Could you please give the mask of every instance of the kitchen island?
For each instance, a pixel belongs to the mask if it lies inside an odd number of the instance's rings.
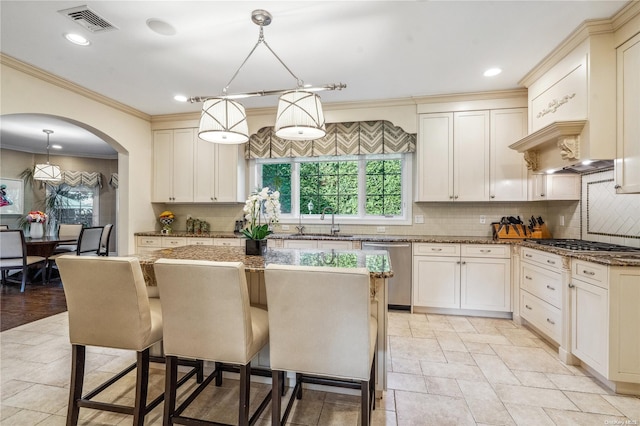
[[[387,278],[394,276],[387,251],[335,250],[279,249],[267,249],[264,256],[246,256],[244,247],[210,246],[184,246],[157,250],[141,254],[133,255],[139,259],[147,285],[151,287],[157,286],[153,266],[156,260],[163,258],[237,262],[242,262],[245,266],[251,304],[267,307],[266,294],[264,283],[264,268],[270,264],[339,267],[351,268],[364,267],[368,269],[370,274],[372,314],[378,320],[378,341],[376,357],[376,397],[380,398],[386,387],[386,371],[387,303],[388,291]],[[258,366],[269,367],[268,352],[263,350],[258,357]]]

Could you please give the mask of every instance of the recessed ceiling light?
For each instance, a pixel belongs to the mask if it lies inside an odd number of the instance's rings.
[[[179,102],[187,102],[188,98],[186,96],[182,95],[175,95],[173,99]]]
[[[62,149],[62,146],[57,144],[53,144],[52,146],[51,144],[51,148],[54,149]]]
[[[88,46],[90,43],[86,38],[78,34],[72,33],[65,33],[64,36],[67,40],[74,44],[84,46]]]
[[[501,73],[503,71],[499,68],[490,68],[485,71],[483,75],[486,77],[490,77],[495,76]]]
[[[176,30],[173,26],[166,22],[155,18],[151,18],[146,21],[147,26],[153,31],[158,34],[168,36],[172,36],[176,34]]]

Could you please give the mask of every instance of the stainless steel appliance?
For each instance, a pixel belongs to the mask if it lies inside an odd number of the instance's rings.
[[[526,239],[526,241],[559,249],[571,251],[578,251],[617,253],[640,252],[639,248],[614,244],[574,239]]]
[[[388,308],[393,309],[410,310],[411,303],[412,281],[412,246],[410,242],[362,242],[362,250],[387,250],[389,254],[393,276],[388,282]]]

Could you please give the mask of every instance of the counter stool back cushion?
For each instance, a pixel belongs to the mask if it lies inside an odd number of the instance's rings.
[[[103,226],[83,228],[80,234],[78,242],[78,248],[76,252],[78,256],[85,254],[94,255],[98,255],[100,247],[101,238],[104,228]]]
[[[138,353],[137,362],[138,374],[136,388],[135,407],[129,407],[127,414],[134,414],[134,425],[143,424],[145,414],[162,400],[157,398],[152,404],[146,405],[149,367],[149,347],[162,340],[163,329],[160,300],[148,298],[143,273],[137,258],[129,257],[85,257],[65,255],[56,258],[62,281],[69,314],[69,336],[72,347],[73,363],[67,424],[77,424],[79,408],[83,406],[109,411],[123,412],[120,405],[91,401],[82,398],[82,392],[85,352],[85,346],[93,346],[133,350]]]
[[[110,237],[113,227],[113,223],[105,225],[101,235],[100,244],[99,251],[98,249],[98,254],[102,256],[109,256],[109,247]]]
[[[369,273],[366,268],[341,268],[290,266],[270,264],[265,271],[265,282],[269,315],[270,343],[270,363],[276,380],[276,371],[294,371],[298,373],[334,378],[360,381],[362,393],[362,424],[369,424],[369,407],[372,403],[373,365],[377,332],[377,320],[371,316],[370,283]],[[280,424],[279,414],[273,416],[272,424]],[[276,407],[275,392],[273,406],[279,412],[279,402]]]
[[[165,420],[171,418],[178,423],[182,423],[180,415],[189,402],[175,410],[175,384],[176,374],[174,360],[179,357],[216,361],[216,369],[209,378],[216,375],[216,384],[220,386],[222,377],[219,363],[232,364],[240,367],[240,382],[239,425],[249,424],[249,402],[250,362],[268,342],[268,319],[266,310],[250,306],[244,266],[241,262],[217,262],[190,260],[160,259],[153,265],[163,310],[164,324],[164,350],[167,357],[167,373],[165,399]],[[259,415],[270,398],[269,393],[254,415]],[[206,379],[202,389],[210,382]]]
[[[2,275],[2,284],[5,285],[7,280],[7,272],[11,270],[22,270],[21,285],[21,293],[25,290],[27,276],[29,267],[38,265],[41,266],[42,280],[42,284],[45,285],[46,271],[46,258],[38,256],[28,256],[23,231],[21,230],[0,230],[0,267]]]

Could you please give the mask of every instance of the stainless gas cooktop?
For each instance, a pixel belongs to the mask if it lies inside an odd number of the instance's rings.
[[[573,239],[528,239],[525,241],[538,244],[565,250],[583,252],[595,252],[620,253],[635,252],[640,253],[640,249],[632,247],[614,244],[583,240]]]

